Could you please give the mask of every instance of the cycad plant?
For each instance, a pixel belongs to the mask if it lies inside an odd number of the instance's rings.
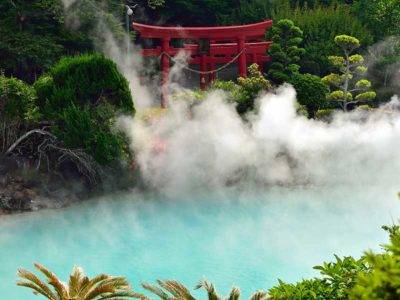
[[[115,277],[105,274],[100,274],[90,279],[84,273],[82,268],[74,267],[70,276],[68,284],[61,282],[57,276],[42,265],[35,263],[35,267],[47,278],[47,282],[43,281],[33,273],[23,269],[19,269],[17,274],[22,280],[18,281],[17,285],[30,288],[37,295],[42,295],[50,300],[97,300],[108,299],[121,300],[129,298],[140,298],[140,295],[132,291],[128,283],[124,277]]]
[[[189,290],[184,285],[177,281],[169,280],[157,280],[157,284],[150,284],[146,283],[142,284],[143,288],[144,288],[157,296],[163,300],[173,300],[177,299],[184,300],[196,300],[196,298],[192,296]],[[217,292],[213,284],[205,280],[199,282],[195,289],[205,288],[209,300],[220,300],[224,299],[231,300],[239,300],[240,296],[240,291],[237,287],[233,287],[228,297],[224,298],[220,297]],[[251,296],[250,300],[265,300],[269,299],[268,294],[263,291],[258,291]],[[148,300],[149,298],[143,296],[140,298]]]

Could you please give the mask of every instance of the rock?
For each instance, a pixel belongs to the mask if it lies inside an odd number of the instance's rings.
[[[34,200],[37,196],[38,195],[36,191],[32,189],[28,188],[26,188],[23,193],[24,193],[25,197],[30,198],[28,199]]]

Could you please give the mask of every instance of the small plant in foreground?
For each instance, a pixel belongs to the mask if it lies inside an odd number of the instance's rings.
[[[145,283],[141,285],[145,288],[145,289],[158,296],[160,299],[165,300],[179,299],[186,300],[197,300],[191,294],[189,290],[182,284],[176,281],[166,280],[157,280],[157,285],[153,285]],[[231,300],[238,300],[240,297],[240,291],[237,287],[233,287],[228,297],[224,298],[218,295],[215,288],[213,284],[203,279],[195,288],[196,289],[204,288],[206,290],[207,294],[209,300],[220,300],[224,299]],[[251,296],[250,300],[268,300],[268,293],[261,291],[259,291]],[[148,299],[147,297],[144,298]]]
[[[40,264],[35,264],[35,267],[47,277],[47,282],[42,281],[41,279],[34,274],[24,269],[19,269],[17,274],[22,280],[17,282],[17,285],[30,288],[36,294],[42,295],[50,300],[84,300],[107,299],[117,299],[121,300],[129,298],[140,298],[140,296],[132,291],[128,283],[124,277],[115,277],[104,274],[100,274],[90,279],[85,275],[82,269],[78,267],[74,267],[70,276],[68,284],[61,282],[56,275]]]

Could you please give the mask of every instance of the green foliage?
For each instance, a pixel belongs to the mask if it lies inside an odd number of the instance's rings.
[[[361,44],[367,46],[371,44],[373,40],[370,33],[360,21],[352,15],[350,7],[340,5],[325,7],[319,6],[313,9],[307,8],[299,8],[291,9],[290,6],[283,7],[275,12],[273,16],[275,20],[286,19],[290,19],[303,30],[303,45],[305,52],[300,62],[301,72],[323,76],[335,70],[328,59],[328,55],[340,55],[340,50],[333,41],[337,34],[345,34],[358,37]]]
[[[304,280],[295,284],[289,284],[279,280],[279,284],[268,291],[272,300],[285,299],[336,299],[334,300],[348,299],[349,292],[355,285],[358,273],[359,273],[368,269],[363,259],[357,260],[351,257],[345,257],[342,259],[335,255],[336,260],[335,262],[323,263],[324,264],[313,268],[320,271],[321,277],[308,280]]]
[[[335,42],[342,50],[345,56],[330,56],[329,58],[332,64],[338,69],[339,73],[333,73],[324,77],[322,80],[325,84],[331,88],[327,98],[329,100],[335,101],[339,103],[343,110],[347,111],[349,104],[358,104],[359,102],[372,100],[376,97],[376,93],[370,89],[372,83],[366,79],[361,78],[356,81],[354,77],[359,76],[366,72],[366,67],[363,65],[364,59],[360,54],[352,54],[356,49],[360,47],[360,43],[358,39],[347,35],[340,35],[335,37]]]
[[[393,35],[400,35],[400,4],[398,0],[358,0],[355,4],[353,9],[358,18],[366,25],[373,34],[375,40],[379,40],[385,37]]]
[[[6,76],[14,76],[29,82],[33,82],[42,72],[46,70],[62,56],[88,50],[91,46],[88,37],[80,32],[69,30],[64,25],[63,9],[61,0],[33,0],[28,2],[20,0],[6,0],[0,2],[0,69],[4,69]]]
[[[333,109],[321,109],[317,111],[315,115],[315,118],[321,120],[328,121],[331,117],[334,111]]]
[[[303,33],[300,28],[296,26],[292,20],[284,19],[277,22],[267,33],[267,39],[272,41],[273,43],[270,47],[268,53],[272,57],[272,62],[269,66],[268,74],[272,81],[279,83],[287,82],[292,75],[298,73],[300,67],[298,64],[302,55],[304,54],[304,49],[299,47],[303,40]]]
[[[349,299],[364,299],[373,300],[400,299],[400,230],[399,226],[386,227],[385,225],[384,229],[389,232],[390,240],[390,244],[384,246],[385,252],[381,254],[377,254],[369,251],[365,255],[365,261],[370,267],[371,271],[363,271],[358,274],[357,283],[351,292]]]
[[[306,106],[309,117],[314,118],[316,111],[326,107],[326,95],[328,92],[326,85],[322,82],[321,78],[317,76],[309,74],[296,74],[290,78],[290,82],[296,90],[297,94],[297,99],[300,104]]]
[[[17,121],[19,122],[24,121],[32,121],[38,119],[38,113],[37,108],[35,104],[36,95],[35,91],[32,87],[20,80],[16,78],[10,78],[0,75],[0,120]]]
[[[254,109],[255,100],[258,95],[263,91],[267,91],[271,89],[271,85],[269,81],[262,75],[257,64],[252,64],[248,69],[248,77],[244,78],[240,77],[239,76],[237,84],[232,81],[216,81],[210,89],[220,89],[228,92],[231,100],[237,104],[237,111],[241,114],[243,114]]]
[[[153,9],[155,9],[159,7],[161,7],[165,5],[165,0],[148,0],[148,6]]]
[[[50,118],[72,104],[79,106],[89,105],[96,106],[103,98],[123,112],[129,113],[134,111],[133,103],[130,92],[128,82],[118,70],[116,64],[102,55],[97,54],[91,55],[84,55],[73,57],[66,57],[62,59],[50,69],[48,73],[39,79],[34,85],[38,95],[39,101],[39,106],[45,117]]]
[[[111,33],[116,42],[121,43],[123,42],[125,31],[124,21],[126,10],[124,0],[103,0],[99,1],[93,0],[81,0],[72,2],[69,6],[65,8],[66,23],[77,31],[81,32],[90,39],[95,48],[103,49],[106,36],[103,32],[106,30]]]
[[[203,0],[199,1],[181,0],[168,0],[163,7],[158,9],[156,17],[160,18],[161,17],[169,24],[177,24],[185,26],[202,25],[213,25],[229,22],[229,16],[232,15],[238,6],[237,0]],[[147,12],[149,16],[154,16],[153,12],[148,10]]]
[[[289,284],[279,281],[278,285],[270,289],[269,293],[272,299],[322,299],[379,300],[400,299],[400,227],[396,225],[382,227],[389,233],[390,243],[383,247],[384,251],[383,253],[366,252],[362,258],[357,260],[351,257],[346,257],[342,259],[336,256],[336,262],[324,264],[313,268],[320,271],[320,277],[309,280],[304,280],[295,284]]]
[[[123,113],[134,114],[134,107],[129,88],[128,83],[112,61],[98,54],[64,58],[50,70],[48,74],[43,76],[34,84],[38,97],[38,107],[45,118],[56,122],[52,129],[67,147],[74,149],[81,148],[94,157],[99,164],[109,164],[117,159],[127,155],[127,151],[124,137],[120,134],[111,131],[116,113]]]
[[[345,35],[339,35],[335,37],[334,40],[337,46],[339,46],[345,53],[349,54],[353,52],[356,49],[360,47],[360,41],[356,38],[351,36]],[[360,61],[360,59],[356,60],[356,59],[353,61],[358,62]],[[360,57],[360,55],[355,55],[356,57]],[[352,62],[351,59],[350,62]]]
[[[31,86],[16,78],[10,78],[0,75],[0,151],[0,155],[8,150],[9,147],[24,133],[25,129],[36,122],[40,117],[36,103],[35,105],[36,95],[35,91]]]

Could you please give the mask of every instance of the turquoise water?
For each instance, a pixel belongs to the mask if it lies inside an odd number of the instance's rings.
[[[332,258],[333,254],[358,256],[367,248],[379,250],[378,244],[386,241],[386,235],[379,227],[397,219],[400,214],[396,191],[389,188],[361,187],[311,188],[274,188],[255,193],[228,192],[224,194],[193,196],[189,199],[174,200],[140,195],[136,192],[90,201],[59,210],[49,210],[15,216],[0,216],[0,287],[2,299],[38,299],[29,290],[15,286],[17,267],[32,269],[32,263],[36,261],[47,266],[65,280],[73,265],[80,265],[91,275],[104,272],[116,275],[125,275],[136,289],[140,290],[139,282],[152,282],[156,279],[178,279],[192,288],[200,279],[206,278],[215,283],[218,291],[225,295],[233,284],[239,286],[245,296],[258,289],[266,289],[277,283],[277,278],[292,281],[315,275],[312,266]]]

